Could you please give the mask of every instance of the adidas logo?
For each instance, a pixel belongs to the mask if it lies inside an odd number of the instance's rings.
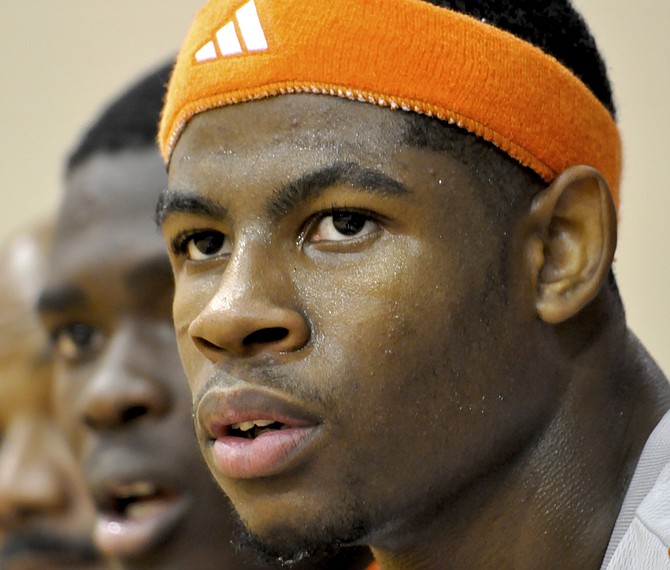
[[[196,61],[201,62],[212,60],[217,58],[219,54],[223,57],[235,55],[247,52],[262,51],[267,50],[268,46],[264,32],[259,19],[254,0],[250,0],[235,12],[235,17],[222,26],[216,33],[216,43],[212,40],[203,45],[195,54]]]

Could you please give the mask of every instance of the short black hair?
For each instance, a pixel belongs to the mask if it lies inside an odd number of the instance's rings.
[[[611,87],[604,62],[588,27],[581,15],[576,11],[569,0],[549,0],[541,3],[536,0],[422,0],[431,4],[465,14],[510,33],[534,45],[557,60],[579,77],[615,118],[615,109]],[[465,164],[482,181],[502,189],[520,186],[537,190],[544,186],[539,175],[510,157],[492,144],[458,127],[437,119],[410,113],[407,125],[407,142],[420,147],[449,151]],[[500,203],[489,205],[500,215]],[[507,193],[506,198],[511,199],[511,195]]]
[[[534,45],[560,62],[574,73],[593,93],[610,112],[615,117],[615,106],[613,102],[612,92],[605,65],[594,39],[585,21],[572,5],[570,0],[422,0],[432,4],[466,14],[500,29],[504,30]]]
[[[612,91],[605,64],[596,44],[595,40],[582,16],[573,7],[570,0],[550,0],[543,2],[536,0],[422,0],[434,5],[465,14],[510,33],[534,45],[560,62],[581,80],[616,120],[616,111]],[[448,151],[465,165],[481,184],[486,196],[485,204],[491,216],[501,221],[513,217],[516,204],[522,205],[546,185],[540,176],[530,169],[523,166],[491,143],[456,126],[437,119],[408,112],[407,131],[407,142],[420,147]],[[620,301],[616,280],[611,267],[607,282]]]
[[[97,152],[113,152],[125,149],[155,145],[159,120],[167,85],[174,63],[173,59],[146,74],[119,95],[105,108],[94,122],[89,126],[68,158],[66,167],[67,173]]]

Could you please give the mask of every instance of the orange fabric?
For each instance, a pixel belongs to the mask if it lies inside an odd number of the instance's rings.
[[[195,114],[216,107],[287,93],[304,92],[329,94],[434,116],[458,125],[490,141],[549,182],[569,165],[586,164],[598,169],[608,181],[617,207],[621,162],[621,147],[617,125],[608,111],[575,75],[553,58],[523,40],[470,17],[417,0],[212,0],[198,13],[181,50],[169,86],[159,133],[159,143],[166,163],[188,120]],[[240,9],[248,10],[253,4],[267,45],[246,47]],[[236,34],[241,52],[227,56],[216,35]],[[198,50],[209,50],[212,60],[196,61]]]
[[[367,568],[366,570],[380,570],[380,568],[377,562],[375,561],[373,561]]]

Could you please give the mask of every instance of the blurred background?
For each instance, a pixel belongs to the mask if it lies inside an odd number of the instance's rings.
[[[59,199],[63,160],[87,121],[110,99],[143,72],[176,53],[201,0],[0,0],[0,239],[4,239],[18,227],[53,210]],[[670,240],[670,225],[666,219],[670,209],[670,68],[667,61],[670,56],[670,2],[666,0],[572,0],[586,18],[606,59],[614,89],[624,144],[624,167],[620,235],[615,267],[630,324],[666,372],[670,374],[670,294],[666,288],[670,280],[670,265],[666,246]]]

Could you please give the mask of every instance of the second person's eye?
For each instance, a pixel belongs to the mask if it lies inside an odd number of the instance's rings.
[[[103,333],[96,328],[90,325],[83,323],[73,323],[62,327],[52,334],[54,348],[57,355],[68,361],[72,361],[86,356],[99,348],[103,342]]]

